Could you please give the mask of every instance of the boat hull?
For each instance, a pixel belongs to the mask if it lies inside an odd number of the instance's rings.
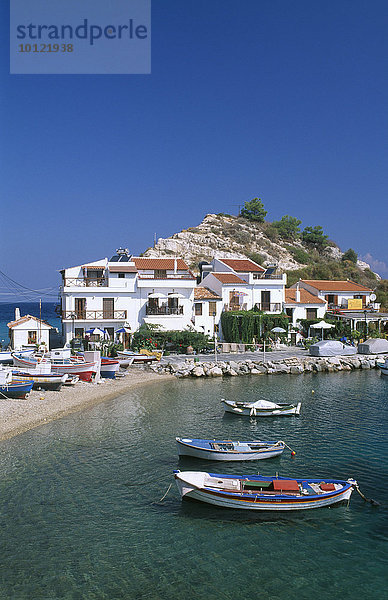
[[[107,360],[101,359],[101,363],[100,372],[101,377],[106,378],[115,379],[116,372],[120,369],[120,365],[119,361],[115,360]]]
[[[383,375],[388,376],[388,362],[383,363],[385,364],[379,364],[378,362],[377,366],[378,366],[380,370]]]
[[[38,364],[44,364],[44,361],[51,365],[51,371],[54,373],[76,375],[83,381],[90,382],[94,373],[96,373],[98,366],[98,362],[85,362],[81,361],[77,362],[59,363],[44,360],[39,363],[36,361],[30,360],[13,355],[14,366],[21,368],[34,368]]]
[[[288,405],[288,407],[282,407],[278,404],[279,408],[267,409],[256,408],[251,406],[245,406],[239,405],[231,401],[223,400],[222,401],[224,405],[225,412],[236,414],[242,416],[259,417],[282,416],[300,415],[301,403],[294,405]]]
[[[261,493],[227,492],[215,489],[205,489],[200,485],[196,485],[185,476],[194,472],[183,473],[174,472],[176,483],[182,499],[190,499],[224,508],[260,511],[287,511],[304,510],[320,508],[347,501],[349,501],[353,490],[353,486],[350,482],[330,480],[336,483],[341,483],[341,488],[333,492],[310,496],[283,494],[266,495]],[[233,479],[233,477],[223,475],[209,474],[205,473],[207,476]],[[314,480],[317,484],[320,480]]]
[[[15,381],[9,384],[1,385],[0,388],[0,392],[1,398],[5,398],[3,397],[14,399],[24,399],[31,390],[33,386],[33,381],[31,380],[27,382],[23,381],[19,382],[20,381]]]
[[[176,438],[177,447],[179,456],[187,456],[200,459],[220,461],[249,461],[270,458],[281,455],[284,450],[285,446],[283,442],[268,442],[268,447],[263,447],[260,449],[252,451],[238,451],[240,450],[224,451],[207,448],[201,448],[197,446],[191,445],[180,438]],[[217,443],[223,443],[222,441]]]
[[[65,382],[68,377],[67,373],[63,375],[59,374],[35,374],[15,372],[14,374],[15,378],[19,379],[24,381],[33,380],[33,389],[40,390],[40,389],[50,391],[59,391]]]

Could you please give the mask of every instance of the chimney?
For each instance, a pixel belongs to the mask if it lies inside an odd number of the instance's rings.
[[[16,307],[15,310],[15,321],[19,320],[21,317],[20,313],[20,309]]]
[[[174,261],[174,274],[178,273],[177,272],[177,259],[175,256]]]
[[[300,294],[299,281],[297,282],[295,298],[296,303],[300,303]]]

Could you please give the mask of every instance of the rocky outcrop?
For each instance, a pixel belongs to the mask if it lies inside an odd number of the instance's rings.
[[[159,374],[172,374],[179,378],[194,377],[210,377],[254,375],[265,375],[288,374],[295,375],[307,373],[350,371],[357,369],[370,369],[377,368],[377,362],[383,362],[388,356],[362,355],[358,356],[342,356],[325,358],[321,357],[304,357],[280,360],[263,362],[254,360],[230,361],[215,361],[196,362],[194,358],[189,358],[182,362],[172,360],[165,363],[152,365],[150,369]]]
[[[271,241],[265,234],[261,225],[238,217],[208,214],[198,226],[186,229],[167,238],[159,238],[156,246],[145,251],[143,256],[154,257],[169,255],[183,256],[186,262],[193,268],[201,261],[211,261],[214,257],[221,258],[246,258],[247,252],[259,254],[263,258],[262,262],[272,263],[276,262],[281,270],[291,270],[300,268],[304,265],[296,261],[292,256],[285,242],[277,240],[276,242]],[[304,248],[300,241],[293,242],[293,246]]]
[[[167,238],[159,238],[155,246],[146,250],[143,255],[149,257],[156,257],[172,255],[183,257],[192,270],[196,270],[198,263],[202,261],[211,261],[214,257],[221,258],[244,258],[249,254],[259,255],[261,264],[276,263],[281,271],[288,271],[302,268],[307,265],[296,260],[295,255],[301,260],[308,250],[300,240],[295,240],[290,244],[279,238],[274,239],[268,223],[260,224],[231,215],[215,214],[208,214],[198,226],[185,229]],[[324,254],[329,260],[341,261],[343,254],[338,246],[331,244],[324,249]],[[358,261],[357,265],[361,270],[370,269],[370,265],[362,261]]]

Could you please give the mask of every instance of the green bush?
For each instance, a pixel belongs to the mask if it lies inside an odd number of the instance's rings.
[[[192,346],[195,351],[199,352],[208,346],[212,342],[207,335],[189,330],[177,331],[164,331],[154,326],[146,325],[142,325],[134,335],[132,341],[132,349],[138,351],[144,348],[153,351],[169,349],[167,350],[180,353],[185,353],[188,346]]]
[[[275,221],[272,223],[272,227],[276,228],[278,232],[280,237],[286,240],[292,240],[296,239],[300,237],[300,231],[299,226],[301,223],[301,221],[295,217],[284,215],[280,221]]]
[[[249,202],[245,202],[244,207],[241,211],[240,216],[252,221],[257,221],[255,222],[263,223],[267,212],[264,208],[264,206],[261,199],[255,198]]]

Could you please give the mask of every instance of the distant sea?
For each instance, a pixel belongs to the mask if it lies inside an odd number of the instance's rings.
[[[9,345],[9,334],[7,324],[15,319],[15,308],[19,307],[21,316],[30,315],[40,318],[40,311],[39,302],[16,302],[14,303],[0,303],[0,341],[3,347],[3,348]],[[52,326],[58,328],[61,332],[61,320],[55,312],[56,303],[48,302],[42,302],[41,318]]]

